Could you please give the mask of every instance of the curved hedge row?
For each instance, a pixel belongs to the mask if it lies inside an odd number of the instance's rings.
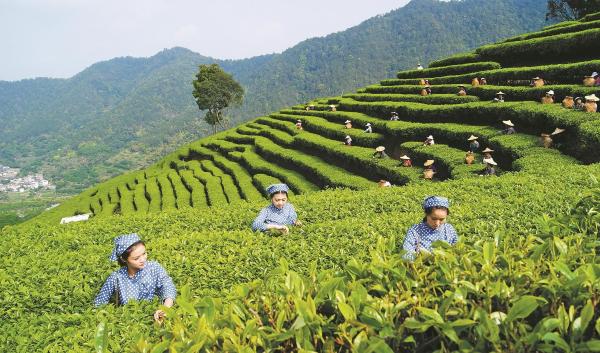
[[[456,93],[457,89],[454,85],[454,94],[438,94],[438,92],[434,92],[435,94],[424,96],[417,95],[423,88],[422,86],[413,86],[415,88],[404,92],[407,94],[373,94],[369,93],[351,94],[345,94],[343,97],[365,102],[388,101],[409,102],[413,102],[436,105],[459,104],[479,101],[478,97],[473,95],[459,96]],[[437,85],[432,88],[437,90]]]
[[[221,183],[221,179],[207,172],[203,171],[199,161],[195,160],[191,161],[183,164],[183,165],[193,172],[194,177],[201,181],[204,186],[206,191],[206,195],[209,205],[212,206],[226,205],[228,202]]]
[[[214,160],[209,159],[205,159],[200,161],[200,165],[202,169],[210,173],[216,177],[220,182],[221,187],[228,203],[233,203],[241,201],[243,198],[240,194],[240,192],[233,177],[223,171],[215,165]],[[201,157],[208,158],[213,156],[209,153],[201,155],[203,156]]]
[[[205,187],[196,177],[195,179],[193,172],[189,170],[181,169],[182,170],[177,169],[182,181],[189,190],[191,190],[191,203],[194,208],[206,207],[208,204],[206,197]]]
[[[365,133],[364,130],[366,128],[364,124],[359,124],[355,121],[352,129],[346,129],[343,123],[332,123],[325,119],[320,118],[308,115],[299,115],[273,114],[270,116],[279,120],[294,122],[298,119],[303,120],[303,126],[305,131],[317,133],[324,136],[338,141],[343,142],[346,135],[350,136],[353,140],[353,144],[369,147],[375,147],[382,144],[385,137],[375,129],[373,133]]]
[[[504,42],[510,42],[526,40],[536,38],[540,38],[559,34],[570,33],[596,28],[600,28],[600,20],[593,21],[581,23],[579,21],[569,25],[564,25],[559,27],[555,27],[537,32],[530,33],[510,38],[505,40]]]
[[[496,85],[503,84],[528,85],[532,77],[539,76],[551,84],[582,84],[584,76],[588,75],[597,70],[600,65],[600,60],[590,60],[581,62],[566,64],[558,64],[538,66],[506,68],[496,70],[484,71],[466,75],[459,75],[429,78],[432,85],[443,84],[459,84],[470,85],[473,77],[485,77],[488,83]],[[381,81],[381,85],[419,85],[419,79],[390,79]]]
[[[530,39],[517,42],[510,42],[488,45],[477,48],[476,51],[482,58],[498,62],[502,64],[513,64],[527,62],[555,61],[559,58],[562,62],[575,59],[590,59],[598,57],[598,42],[600,42],[600,28],[596,28],[574,33],[569,33],[540,38]]]
[[[176,205],[178,209],[186,208],[191,206],[191,196],[190,192],[183,183],[179,175],[176,170],[171,170],[167,175],[167,176],[171,183],[173,187],[174,193],[175,193]]]
[[[468,96],[473,96],[483,100],[491,101],[499,90],[506,93],[505,101],[539,101],[542,96],[549,90],[553,90],[558,104],[564,96],[581,97],[598,92],[598,88],[594,87],[584,87],[580,85],[546,85],[541,87],[517,86],[497,86],[493,85],[475,86],[466,85],[466,89]],[[385,98],[391,95],[400,95],[401,96],[421,90],[421,86],[415,85],[406,85],[390,86],[372,85],[365,88],[368,95],[381,96],[381,101],[393,101]],[[432,87],[433,94],[427,97],[435,97],[441,95],[457,94],[457,86],[453,84],[441,84]],[[346,97],[361,101],[367,101],[362,99],[355,99],[352,94]],[[371,101],[379,101],[375,99]]]
[[[497,69],[501,68],[501,65],[495,62],[488,62],[483,61],[479,62],[467,63],[462,64],[442,66],[420,70],[401,71],[397,73],[397,78],[401,79],[412,78],[425,78],[435,76],[443,76],[463,74],[480,71]]]
[[[457,54],[449,57],[438,60],[433,61],[429,64],[429,68],[434,68],[447,66],[454,65],[458,65],[462,64],[473,63],[481,61],[481,57],[476,53],[460,53],[462,54]]]
[[[146,189],[146,196],[149,200],[149,205],[148,212],[161,212],[161,196],[160,191],[156,177],[152,177],[147,180],[145,185]]]

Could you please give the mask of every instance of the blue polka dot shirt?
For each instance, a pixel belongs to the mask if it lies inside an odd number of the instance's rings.
[[[261,211],[252,224],[252,231],[266,231],[269,224],[284,225],[293,225],[297,219],[297,215],[295,209],[290,203],[286,203],[281,210],[279,209],[272,204],[262,209]]]
[[[161,297],[163,301],[168,298],[175,299],[176,295],[176,287],[164,268],[157,261],[148,261],[144,268],[138,271],[133,278],[128,275],[127,267],[123,267],[113,272],[108,278],[102,287],[94,302],[95,306],[108,304],[115,291],[118,291],[119,304],[124,305],[130,300],[152,300],[156,294]]]
[[[444,223],[436,229],[432,229],[426,222],[421,222],[421,223],[413,225],[408,231],[404,241],[403,249],[407,251],[405,258],[410,260],[414,260],[416,253],[422,249],[430,251],[432,250],[432,243],[439,240],[447,242],[449,244],[454,245],[458,240],[458,236],[453,226],[448,223]]]

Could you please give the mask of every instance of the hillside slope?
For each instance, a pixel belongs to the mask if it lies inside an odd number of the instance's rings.
[[[600,114],[563,108],[558,102],[564,95],[600,94],[598,87],[581,86],[581,78],[600,64],[586,49],[599,41],[598,14],[574,23],[550,28],[523,38],[485,46],[468,53],[432,62],[429,69],[402,71],[393,78],[341,97],[323,98],[266,116],[185,146],[149,168],[118,177],[90,189],[66,203],[22,225],[4,228],[0,234],[0,333],[0,351],[32,352],[96,351],[131,352],[265,351],[374,352],[425,351],[514,352],[597,352],[600,341],[599,189]],[[92,308],[92,300],[115,265],[107,260],[114,235],[138,231],[146,241],[152,259],[164,265],[178,287],[178,298],[162,326],[150,323],[158,301]],[[401,246],[408,227],[422,219],[421,200],[433,193],[451,198],[450,221],[460,235],[457,246],[436,245],[432,257],[422,253],[413,263],[406,260]],[[262,195],[265,184],[284,180],[293,190],[292,200],[304,225],[283,236],[250,232],[250,222],[267,201]],[[501,169],[500,176],[479,177],[481,155],[473,166],[463,163],[469,135],[478,135],[483,147],[490,146]],[[438,172],[436,181],[422,181],[420,164],[427,159],[435,159]],[[61,216],[90,211],[95,215],[89,222],[58,225]],[[558,127],[567,131],[554,137],[553,148],[539,147],[538,135]],[[385,145],[391,159],[372,159],[373,146]],[[499,134],[501,120],[515,122],[517,134]],[[541,105],[539,97],[553,88],[558,103]],[[414,167],[400,167],[397,157],[405,153],[413,157]],[[527,84],[533,76],[543,76],[547,85],[535,89]],[[432,82],[432,95],[422,96],[421,78]],[[376,182],[382,176],[397,186],[377,189]],[[498,89],[506,93],[506,102],[490,102]],[[488,85],[469,86],[473,77],[487,77]],[[423,147],[423,138],[433,133],[437,144]],[[458,84],[465,84],[468,96],[456,96]],[[341,145],[346,133],[355,140],[352,146]],[[363,133],[365,123],[372,123],[373,133]],[[345,129],[344,120],[351,119],[355,128]],[[389,121],[392,110],[398,113],[399,121]],[[293,124],[301,118],[303,130]],[[528,66],[534,58],[539,66]]]
[[[232,122],[235,123],[316,97],[340,94],[391,75],[399,69],[413,68],[418,60],[425,62],[454,53],[468,50],[485,43],[540,28],[544,22],[545,0],[509,1],[473,0],[446,2],[434,0],[415,0],[402,8],[369,20],[353,28],[321,38],[309,39],[282,53],[243,60],[223,61],[201,56],[181,47],[163,51],[150,58],[119,58],[96,64],[67,80],[39,79],[16,82],[0,82],[0,119],[6,128],[0,129],[0,163],[23,167],[25,171],[41,171],[52,179],[62,192],[76,192],[99,181],[128,170],[145,167],[178,146],[206,135],[210,131],[205,124],[196,121],[199,114],[192,98],[190,85],[199,64],[218,62],[247,88],[246,102],[242,109],[231,113]]]

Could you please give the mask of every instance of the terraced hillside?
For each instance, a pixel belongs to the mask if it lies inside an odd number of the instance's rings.
[[[110,180],[23,225],[4,228],[0,234],[0,352],[315,352],[600,352],[600,183],[600,127],[599,114],[565,109],[559,104],[539,104],[539,97],[552,88],[559,102],[564,95],[600,94],[600,87],[583,88],[580,80],[600,66],[590,52],[577,50],[598,42],[597,27],[587,28],[599,14],[435,62],[425,70],[398,72],[398,77],[341,97],[325,98],[277,112],[181,148],[152,167]],[[107,260],[115,234],[138,232],[145,239],[151,258],[165,265],[179,292],[162,326],[151,322],[159,301],[92,308],[93,299],[115,265]],[[408,227],[422,219],[421,200],[432,193],[451,198],[450,220],[460,236],[456,247],[437,244],[431,256],[424,255],[409,263],[401,246]],[[265,204],[264,186],[275,181],[286,181],[294,191],[291,200],[304,224],[284,236],[251,232],[250,223]],[[478,135],[482,148],[491,147],[501,172],[499,177],[479,177],[481,155],[472,166],[463,163],[469,135]],[[541,148],[538,138],[541,132],[552,132],[557,126],[567,131],[554,137],[554,148]],[[429,158],[437,161],[436,181],[423,180],[420,165]],[[91,211],[95,216],[88,222],[59,225],[60,217]],[[501,135],[502,120],[515,122],[517,134]],[[384,145],[391,158],[373,159],[374,147]],[[421,78],[432,82],[432,95],[421,96]],[[537,88],[527,86],[534,75],[544,77],[547,85]],[[400,167],[399,155],[409,154],[415,167]],[[488,85],[472,87],[471,79],[486,76]],[[491,103],[498,89],[507,94],[505,102]],[[383,177],[398,187],[378,188],[376,182]],[[423,146],[424,138],[434,134],[436,145]],[[467,96],[456,96],[458,84],[466,85]],[[341,144],[346,135],[352,136],[352,147]],[[398,112],[398,121],[390,121],[391,111]],[[373,133],[362,131],[367,123],[372,125]],[[345,120],[351,120],[354,128],[346,129]]]
[[[378,180],[385,179],[396,185],[424,183],[421,167],[403,168],[397,159],[402,153],[412,157],[415,166],[421,166],[424,160],[434,159],[438,170],[437,180],[474,178],[483,170],[481,163],[463,164],[468,136],[477,135],[483,147],[491,147],[502,173],[514,172],[529,173],[543,172],[547,168],[599,162],[600,114],[565,109],[560,103],[565,96],[600,95],[600,88],[582,86],[583,77],[600,68],[599,54],[600,22],[592,15],[577,22],[552,26],[540,32],[524,35],[479,48],[472,53],[458,55],[431,63],[428,69],[399,72],[396,79],[389,79],[347,95],[319,100],[264,116],[230,130],[185,146],[150,168],[119,177],[91,189],[62,206],[37,218],[55,223],[62,217],[80,213],[91,213],[95,216],[142,214],[191,207],[198,208],[263,199],[265,185],[279,181],[288,183],[297,195],[326,188],[341,187],[359,190],[375,187]],[[542,148],[538,139],[541,133],[551,133],[557,127],[567,130],[555,138],[553,149]],[[504,135],[500,133],[503,119],[516,123],[517,135]],[[392,159],[372,159],[375,146],[384,145]],[[540,104],[540,99],[548,89],[555,92],[555,104]],[[424,78],[430,81],[432,94],[425,96],[420,95]],[[530,87],[529,83],[534,76],[543,77],[544,87]],[[492,103],[498,90],[506,93],[505,103]],[[424,147],[422,141],[430,134],[435,137],[436,145]],[[471,86],[473,78],[486,78],[487,85]],[[459,84],[466,85],[467,96],[456,95]],[[346,134],[354,140],[351,148],[342,144]],[[391,111],[398,112],[399,121],[390,121]],[[367,123],[372,124],[373,134],[362,131]],[[354,128],[346,129],[343,123],[351,119]],[[303,129],[296,129],[296,120],[301,120]],[[330,111],[330,105],[336,105],[336,111]]]

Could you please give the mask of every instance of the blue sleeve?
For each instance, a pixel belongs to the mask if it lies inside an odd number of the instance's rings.
[[[290,210],[288,216],[288,224],[294,224],[296,221],[298,217],[294,207],[290,204],[289,203]]]
[[[94,301],[94,305],[97,307],[103,305],[108,304],[115,290],[115,283],[116,273],[113,272],[107,279],[100,290]]]
[[[405,259],[412,261],[414,260],[417,249],[417,239],[418,235],[415,230],[413,225],[408,231],[405,237],[404,241],[403,248],[406,252],[404,256]]]
[[[454,227],[450,224],[447,224],[446,229],[446,240],[449,244],[454,245],[456,244],[458,240],[458,236],[456,231]]]
[[[267,229],[265,222],[268,213],[268,209],[267,208],[263,208],[259,214],[255,219],[252,224],[252,230],[255,231],[266,231]]]
[[[157,273],[158,281],[157,279],[158,287],[158,292],[164,302],[168,298],[175,299],[177,294],[176,288],[171,278],[166,271],[161,265],[157,263]]]

